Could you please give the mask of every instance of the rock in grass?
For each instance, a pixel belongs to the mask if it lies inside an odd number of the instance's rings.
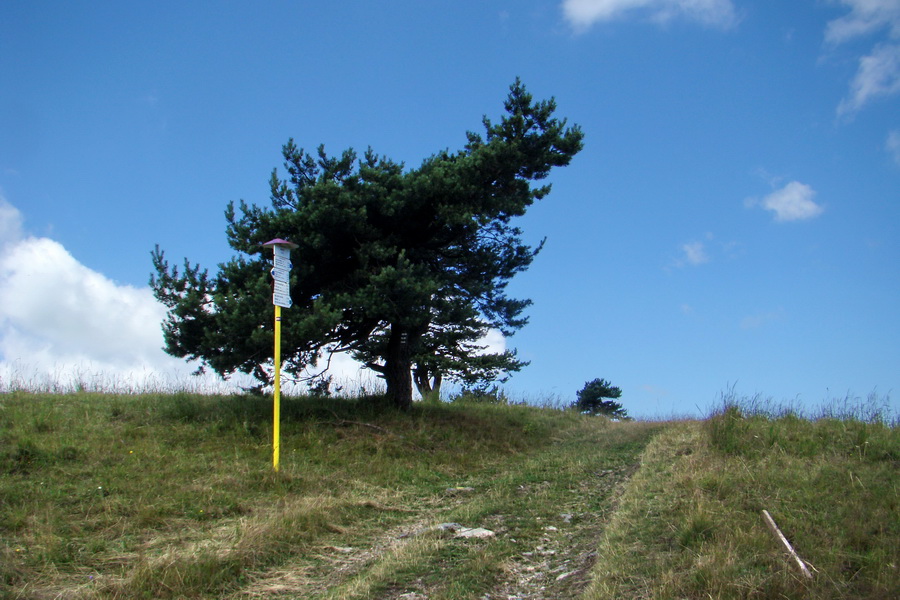
[[[400,538],[413,537],[432,531],[446,532],[454,535],[455,538],[459,538],[482,539],[492,537],[496,534],[493,531],[482,528],[471,528],[465,527],[458,523],[446,522],[430,527],[422,528],[406,534],[401,535]]]
[[[463,528],[456,532],[454,537],[457,538],[483,539],[492,537],[496,534],[490,530],[482,528]]]

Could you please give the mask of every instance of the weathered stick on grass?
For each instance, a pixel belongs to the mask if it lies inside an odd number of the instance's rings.
[[[790,543],[779,529],[768,511],[764,509],[762,513],[764,520],[771,531],[777,537],[798,566],[803,575],[809,579],[813,579],[813,576],[802,559],[797,554]]]

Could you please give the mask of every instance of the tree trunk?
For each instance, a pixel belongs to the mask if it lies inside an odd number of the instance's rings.
[[[440,391],[442,380],[442,374],[438,371],[434,373],[433,380],[430,376],[428,368],[424,366],[417,365],[414,371],[414,380],[416,387],[421,395],[423,400],[428,401],[438,401],[440,398]]]
[[[412,404],[412,389],[411,358],[409,332],[402,327],[392,326],[387,351],[383,375],[385,379],[387,390],[387,395],[397,408],[404,410],[410,409]]]

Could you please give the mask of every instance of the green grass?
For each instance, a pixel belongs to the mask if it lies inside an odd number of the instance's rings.
[[[790,410],[762,411],[752,402],[729,402],[705,421],[674,425],[651,443],[644,455],[642,468],[630,482],[621,506],[603,538],[595,579],[586,597],[592,600],[621,598],[900,598],[900,431],[876,412],[874,418],[862,419],[852,411],[840,417],[800,418]],[[814,576],[807,580],[764,524],[760,512],[767,509]]]
[[[205,396],[182,393],[128,395],[81,393],[59,395],[13,391],[0,398],[0,597],[152,598],[270,596],[279,589],[293,590],[303,597],[375,597],[395,589],[424,586],[434,598],[474,598],[490,589],[521,545],[539,539],[544,520],[558,516],[588,471],[634,462],[653,427],[640,427],[598,443],[603,433],[616,427],[603,419],[590,419],[570,412],[490,403],[418,404],[407,414],[385,407],[378,398],[341,399],[283,398],[281,469],[276,475],[271,466],[271,400],[252,396]],[[503,529],[506,534],[485,542],[457,540],[431,533],[401,538],[402,534],[445,521]],[[457,495],[446,490],[460,485],[476,491]],[[332,572],[337,560],[347,567],[337,577]],[[605,495],[592,500],[602,507]]]
[[[283,398],[281,472],[272,472],[270,399],[252,396],[206,396],[197,394],[31,393],[18,390],[0,394],[0,599],[239,598],[346,599],[416,597],[432,600],[513,598],[900,598],[900,442],[896,425],[879,412],[841,408],[806,419],[789,410],[772,411],[748,401],[727,403],[706,421],[615,422],[562,410],[510,404],[504,397],[481,402],[417,403],[408,414],[393,410],[377,398]],[[762,509],[768,510],[815,575],[809,582],[800,574],[762,522]],[[488,539],[459,539],[435,525],[452,522],[492,530]]]

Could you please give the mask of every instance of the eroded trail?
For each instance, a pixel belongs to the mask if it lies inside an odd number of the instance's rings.
[[[545,600],[577,598],[590,580],[590,572],[597,558],[597,539],[602,535],[609,512],[614,509],[617,494],[637,468],[637,462],[630,465],[598,472],[594,478],[586,480],[579,489],[576,498],[566,507],[570,512],[560,513],[558,523],[546,525],[537,545],[510,558],[506,564],[507,577],[485,596],[485,600]],[[596,513],[592,506],[600,498],[607,503],[607,510]],[[592,498],[592,502],[581,502],[580,498]]]
[[[418,600],[469,598],[484,600],[566,599],[579,597],[589,581],[599,539],[624,483],[637,469],[640,452],[659,426],[633,423],[608,424],[597,421],[568,432],[548,449],[499,468],[494,472],[474,474],[458,488],[447,488],[429,498],[408,500],[400,519],[372,537],[336,536],[335,541],[269,570],[252,574],[248,581],[232,598],[310,598],[333,599],[372,598]],[[384,507],[386,520],[391,507]],[[477,532],[469,538],[464,532]]]

